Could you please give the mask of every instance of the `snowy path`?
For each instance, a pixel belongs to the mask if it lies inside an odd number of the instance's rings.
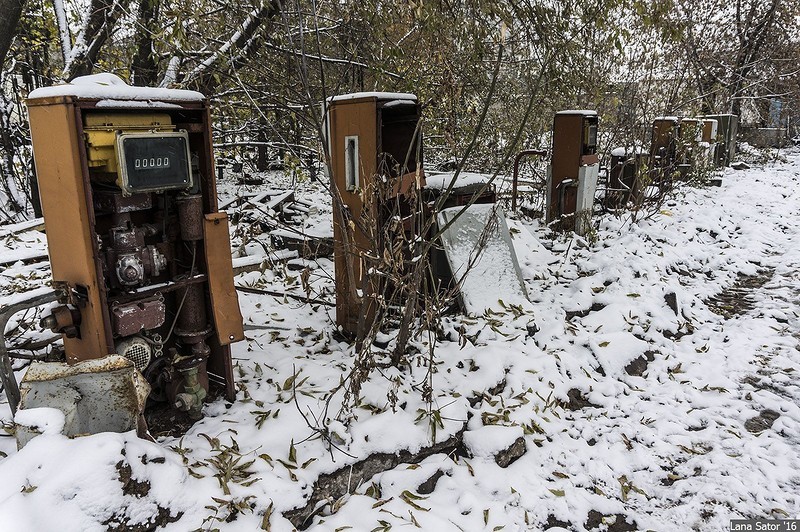
[[[641,529],[724,529],[731,517],[797,516],[800,506],[800,387],[793,381],[800,359],[797,340],[800,329],[800,196],[797,159],[787,168],[728,174],[723,190],[693,191],[675,205],[670,216],[636,228],[637,241],[620,236],[603,259],[595,252],[585,253],[584,270],[598,270],[584,286],[603,286],[599,280],[613,283],[587,300],[608,306],[579,320],[576,344],[585,342],[610,377],[615,367],[617,379],[587,377],[581,387],[592,390],[588,399],[608,409],[598,415],[588,409],[565,419],[564,432],[548,447],[557,449],[537,461],[543,472],[557,463],[575,477],[557,483],[566,492],[563,503],[555,505],[557,519],[574,522],[577,508],[602,506],[574,487],[600,487],[601,492],[619,496],[604,512],[633,516]],[[752,275],[772,270],[772,279],[748,295],[754,308],[728,320],[713,314],[701,303],[720,289],[731,285],[739,274]],[[630,376],[619,369],[642,350],[631,337],[644,340],[654,357],[643,378]],[[663,294],[676,292],[680,317],[664,312]],[[622,283],[629,303],[617,295],[601,296]],[[629,353],[622,361],[614,343]],[[578,279],[564,288],[574,291],[581,283]],[[614,333],[603,333],[621,318]],[[766,429],[774,419],[770,429],[753,435],[747,430]],[[575,346],[567,349],[574,358]],[[573,294],[577,300],[585,289]]]
[[[467,443],[473,458],[438,455],[379,474],[333,505],[335,512],[316,518],[310,530],[386,530],[403,526],[425,530],[538,530],[558,526],[576,530],[597,530],[617,519],[615,530],[724,530],[733,517],[800,517],[800,153],[784,162],[742,172],[727,171],[722,188],[686,191],[655,218],[632,226],[604,217],[593,246],[559,239],[550,242],[536,223],[513,221],[515,245],[533,304],[533,314],[445,318],[433,376],[434,406],[443,419],[435,437],[441,442],[468,421]],[[322,399],[352,362],[350,347],[331,338],[329,310],[252,295],[240,296],[252,338],[235,348],[239,396],[233,406],[218,402],[206,407],[206,417],[181,440],[163,438],[158,446],[127,435],[106,434],[74,440],[42,435],[17,454],[9,437],[0,439],[0,498],[0,530],[107,530],[119,522],[162,524],[168,530],[292,530],[280,513],[304,504],[317,477],[371,454],[430,445],[430,424],[418,389],[426,374],[425,337],[415,344],[423,354],[410,357],[411,370],[375,372],[363,388],[359,405],[349,417],[329,424],[339,443],[353,458],[327,448],[306,424],[323,415]],[[238,281],[283,291],[300,289],[296,273],[277,270],[243,275]],[[504,470],[494,462],[492,452],[524,434],[527,453]],[[323,261],[310,280],[317,294],[330,294],[329,262]],[[737,285],[748,304],[739,305],[724,293]],[[419,488],[438,471],[442,472],[429,494]],[[291,392],[294,383],[304,416],[296,409]],[[328,414],[332,418],[337,410],[338,395]]]

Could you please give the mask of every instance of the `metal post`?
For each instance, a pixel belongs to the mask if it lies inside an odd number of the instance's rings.
[[[13,370],[5,341],[5,335],[4,333],[0,341],[0,379],[6,391],[7,396],[13,416],[16,412],[20,401],[20,391]],[[43,305],[57,300],[57,294],[54,290],[43,293],[39,291],[22,300],[16,302],[6,307],[0,308],[0,329],[4,332],[7,324],[11,317],[18,312]]]

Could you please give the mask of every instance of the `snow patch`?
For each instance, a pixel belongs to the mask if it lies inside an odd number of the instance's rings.
[[[519,438],[524,436],[523,428],[516,426],[487,425],[476,429],[468,431],[464,433],[464,443],[474,457],[492,458],[498,453],[507,449]]]
[[[107,73],[101,73],[74,78],[70,83],[36,89],[28,95],[28,99],[34,99],[67,96],[86,99],[136,101],[202,101],[206,98],[201,93],[194,91],[175,89],[130,86],[115,74]],[[159,103],[153,106],[160,107]]]
[[[366,98],[372,98],[380,100],[397,100],[416,101],[417,99],[416,95],[408,93],[378,92],[358,92],[348,94],[333,96],[328,98],[328,101],[333,102],[345,101]]]

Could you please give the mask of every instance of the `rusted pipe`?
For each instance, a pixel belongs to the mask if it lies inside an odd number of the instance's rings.
[[[565,215],[565,204],[566,192],[567,188],[573,186],[577,187],[577,180],[571,179],[564,179],[558,184],[556,188],[557,192],[558,210],[557,217],[560,218]]]
[[[530,150],[524,150],[518,153],[515,159],[514,164],[512,186],[512,211],[516,211],[516,204],[518,180],[519,166],[522,158],[526,156],[534,155],[543,157],[547,155],[547,150],[538,150],[532,149]]]
[[[203,239],[203,209],[202,196],[199,194],[183,196],[177,199],[178,216],[181,238],[185,241],[197,241]]]
[[[6,392],[12,415],[15,414],[20,401],[20,391],[14,374],[5,340],[5,335],[4,333],[0,340],[0,379]],[[57,300],[57,294],[54,290],[45,292],[37,291],[26,298],[18,301],[8,306],[0,308],[0,330],[5,331],[5,327],[12,316],[18,312],[53,302]]]

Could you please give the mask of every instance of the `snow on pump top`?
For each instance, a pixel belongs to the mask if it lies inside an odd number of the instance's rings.
[[[130,86],[115,74],[107,73],[101,73],[76,78],[69,83],[36,89],[28,95],[28,99],[68,96],[84,99],[135,101],[201,101],[205,99],[204,95],[195,91],[175,89]]]

